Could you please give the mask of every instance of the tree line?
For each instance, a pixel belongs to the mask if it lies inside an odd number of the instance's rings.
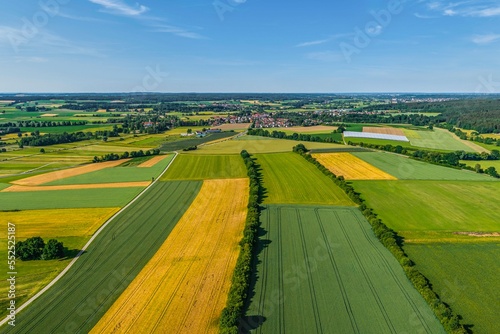
[[[259,169],[260,167],[246,150],[242,150],[240,154],[244,161],[250,181],[250,185],[248,211],[243,234],[243,238],[240,242],[240,252],[233,275],[230,289],[226,305],[222,312],[219,324],[220,334],[239,334],[238,326],[244,312],[244,306],[248,295],[252,270],[252,264],[256,256],[254,248],[258,240],[257,234],[260,223],[260,211],[261,195],[263,191]]]
[[[350,184],[347,183],[342,176],[337,176],[325,167],[309,154],[307,149],[302,143],[293,148],[293,151],[299,154],[311,163],[327,176],[338,186],[358,205],[360,210],[372,227],[374,233],[380,241],[395,257],[399,262],[408,278],[426,301],[447,332],[455,334],[464,334],[468,332],[460,321],[461,317],[452,311],[452,309],[444,302],[439,297],[432,289],[432,285],[426,277],[416,269],[414,263],[403,250],[401,242],[397,241],[402,239],[396,232],[385,225],[372,208],[368,207],[365,202]]]
[[[269,130],[261,129],[248,129],[248,135],[276,138],[281,139],[285,139],[301,141],[316,142],[337,143],[341,143],[335,140],[331,137],[322,137],[309,134],[295,133],[288,135],[282,131],[274,131],[270,132]]]
[[[130,153],[126,151],[119,155],[120,154],[111,153],[103,155],[100,157],[94,156],[92,162],[95,163],[110,161],[114,161],[123,159],[134,158],[142,157],[146,156],[159,155],[161,150],[157,149],[153,149],[151,150],[147,150],[145,153],[143,150],[135,151],[131,151]]]

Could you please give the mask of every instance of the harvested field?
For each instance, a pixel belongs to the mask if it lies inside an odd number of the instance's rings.
[[[221,129],[222,131],[239,130],[245,130],[249,128],[251,124],[252,123],[238,123],[234,124],[223,124],[218,126],[212,127],[215,129]]]
[[[385,127],[363,127],[363,132],[373,133],[384,134],[401,136],[405,136],[405,133],[401,129]]]
[[[5,189],[1,190],[1,192],[21,192],[44,191],[69,190],[86,189],[118,188],[141,187],[146,187],[152,182],[146,181],[141,182],[134,182],[112,183],[86,184],[65,185],[51,186],[28,186],[14,185]]]
[[[379,169],[368,163],[349,153],[328,153],[324,154],[312,154],[316,159],[333,173],[338,176],[343,176],[347,180],[396,180],[397,178]]]
[[[113,161],[98,163],[91,164],[79,167],[63,170],[48,173],[27,178],[13,182],[14,184],[26,186],[35,186],[54,181],[61,179],[84,174],[103,169],[117,166],[123,163],[125,160],[116,160],[118,161]]]
[[[45,113],[47,114],[42,114],[41,117],[55,117],[59,115],[55,114]]]
[[[218,333],[218,324],[217,320],[225,305],[232,275],[238,254],[238,244],[243,230],[248,200],[248,179],[232,179],[230,180],[213,180],[205,181],[197,197],[155,255],[142,270],[136,278],[93,329],[92,333],[158,332],[165,333]]]
[[[160,156],[156,156],[144,162],[137,166],[137,167],[142,168],[152,167],[164,159],[168,157],[172,157],[169,155],[158,155]]]

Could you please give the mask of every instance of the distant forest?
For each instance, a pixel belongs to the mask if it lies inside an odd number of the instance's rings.
[[[434,119],[436,123],[440,123],[445,122],[453,126],[469,130],[473,129],[481,133],[500,133],[500,99],[488,99],[469,98],[449,101],[437,102],[400,103],[394,104],[371,106],[362,109],[363,111],[384,110],[399,110],[404,113],[411,112],[437,112],[442,114]]]

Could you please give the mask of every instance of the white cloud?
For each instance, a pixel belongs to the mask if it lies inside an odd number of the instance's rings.
[[[437,12],[445,16],[477,17],[489,17],[500,16],[500,6],[498,5],[498,1],[480,0],[467,0],[469,1],[453,2],[439,1],[431,2],[426,5],[427,9],[433,12]]]
[[[193,39],[205,39],[207,38],[195,32],[186,29],[171,25],[156,25],[153,31],[155,32],[168,33],[172,34],[176,36]]]
[[[472,38],[472,42],[473,42],[476,44],[483,45],[492,43],[498,40],[500,40],[500,34],[487,34],[485,35],[477,35]]]
[[[102,57],[102,53],[91,47],[87,47],[79,45],[58,35],[49,32],[45,29],[39,28],[29,32],[25,30],[6,26],[0,26],[0,44],[10,45],[10,46],[15,54],[23,55],[27,60],[30,56],[25,54],[35,54],[37,58],[40,54],[75,54]],[[31,57],[33,61],[36,58]]]
[[[493,8],[489,8],[478,10],[472,13],[473,16],[485,17],[500,16],[500,7],[491,7]]]
[[[126,4],[120,0],[88,0],[91,2],[103,6],[104,8],[112,13],[128,16],[139,16],[149,10],[149,8],[143,5],[137,4],[134,6],[130,6]]]
[[[328,39],[324,39],[322,40],[318,40],[306,42],[300,43],[295,46],[298,47],[305,47],[310,46],[323,44],[329,42],[327,41],[331,41]]]

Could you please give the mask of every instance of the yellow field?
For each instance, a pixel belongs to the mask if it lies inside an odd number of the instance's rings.
[[[74,168],[52,172],[23,179],[11,182],[18,185],[29,186],[35,186],[39,185],[53,181],[78,175],[84,174],[95,171],[110,167],[114,167],[119,165],[129,160],[121,160],[104,162],[100,163],[96,163]]]
[[[138,167],[143,168],[148,167],[152,167],[161,161],[169,156],[170,155],[160,155],[155,157],[154,157],[144,162],[137,166]]]
[[[492,133],[490,134],[481,134],[481,136],[487,138],[500,139],[500,134],[496,134]]]
[[[208,180],[204,182],[199,194],[158,251],[94,328],[91,333],[218,333],[218,318],[224,308],[239,250],[238,244],[241,238],[247,211],[249,179],[230,179],[228,180]]]
[[[92,184],[70,185],[42,186],[30,186],[14,185],[4,189],[0,192],[20,192],[43,191],[69,190],[82,189],[91,189],[114,188],[118,188],[141,187],[147,187],[152,183],[149,181],[138,181],[136,182],[107,183]]]
[[[347,180],[397,180],[395,177],[356,157],[349,153],[326,153],[324,154],[312,154],[316,159],[333,173],[338,176],[342,175]]]
[[[90,236],[108,219],[120,209],[118,208],[86,208],[84,209],[61,209],[39,210],[30,210],[14,212],[3,212],[0,216],[0,224],[6,227],[8,222],[16,224],[16,239],[22,239],[35,236],[50,237]],[[6,228],[0,237],[1,238],[6,238]]]

